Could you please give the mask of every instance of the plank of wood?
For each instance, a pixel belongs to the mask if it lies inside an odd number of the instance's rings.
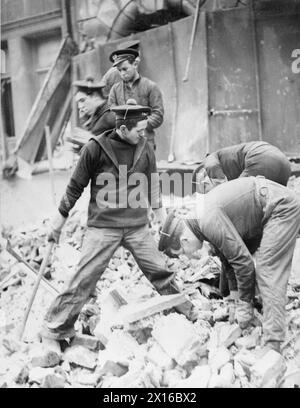
[[[29,265],[16,250],[13,249],[9,241],[7,239],[7,252],[11,254],[14,257],[22,264],[23,264],[24,272],[26,272],[31,275],[35,280],[38,273],[38,272]],[[49,292],[54,296],[57,296],[59,293],[59,291],[43,277],[41,283],[42,286]]]
[[[144,302],[140,303],[136,303],[128,305],[123,306],[117,316],[115,322],[118,323],[131,323],[150,316],[152,315],[177,306],[182,305],[188,301],[184,294],[176,294],[174,295],[167,295],[157,296],[150,299]]]

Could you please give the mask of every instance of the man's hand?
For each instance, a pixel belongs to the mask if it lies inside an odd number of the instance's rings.
[[[249,326],[254,316],[254,311],[252,303],[246,302],[241,300],[237,300],[236,303],[236,317],[239,325],[241,329],[245,329],[248,325]]]
[[[66,221],[66,218],[61,215],[59,211],[53,218],[51,228],[48,234],[48,240],[49,242],[53,241],[58,244],[61,232],[61,231]]]

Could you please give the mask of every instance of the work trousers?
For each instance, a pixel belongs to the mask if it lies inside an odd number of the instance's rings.
[[[263,208],[264,213],[263,226],[263,233],[259,248],[256,252],[256,279],[263,303],[263,329],[265,341],[283,341],[285,337],[285,313],[287,286],[291,270],[292,259],[296,241],[297,234],[300,224],[300,203],[295,194],[291,191],[274,182],[259,177],[258,191],[259,199]]]
[[[158,249],[153,237],[147,225],[142,227],[120,228],[97,228],[89,227],[86,232],[83,242],[80,260],[77,271],[68,284],[66,288],[61,294],[57,296],[46,314],[42,336],[59,340],[75,336],[74,325],[82,308],[96,288],[97,282],[105,270],[116,249],[121,245],[130,251],[134,257],[138,265],[144,274],[160,294],[174,294],[179,293],[173,281],[174,273],[167,268],[165,259]]]

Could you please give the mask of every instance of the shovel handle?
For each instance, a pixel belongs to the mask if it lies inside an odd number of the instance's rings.
[[[29,314],[34,300],[41,280],[44,274],[45,269],[52,251],[53,247],[55,243],[51,241],[47,244],[46,252],[39,270],[35,284],[28,304],[26,310],[22,323],[22,325],[20,333],[20,340],[22,340]]]

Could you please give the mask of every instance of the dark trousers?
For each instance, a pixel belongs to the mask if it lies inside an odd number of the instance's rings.
[[[134,257],[138,265],[144,274],[160,294],[174,294],[179,292],[173,283],[174,273],[167,268],[165,260],[162,254],[158,250],[153,237],[150,232],[148,226],[132,228],[88,228],[85,235],[82,248],[81,257],[77,271],[65,289],[53,302],[45,318],[45,323],[42,332],[43,336],[59,340],[75,336],[74,325],[83,306],[88,300],[95,289],[97,282],[105,270],[116,249],[121,245],[130,251]]]

